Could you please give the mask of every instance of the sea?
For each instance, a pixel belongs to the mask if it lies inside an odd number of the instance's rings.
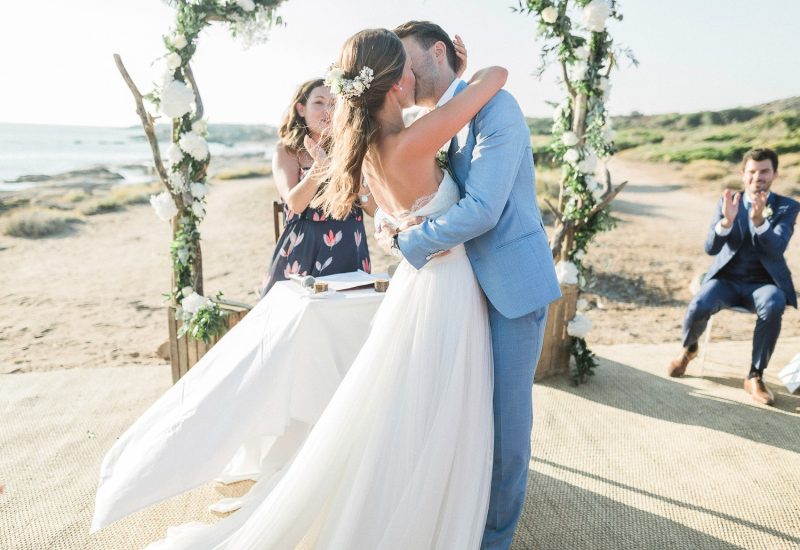
[[[14,181],[23,176],[52,176],[72,171],[104,167],[122,176],[124,183],[134,184],[152,181],[152,157],[149,145],[141,127],[102,127],[0,123],[0,191],[13,191],[33,187],[41,183],[26,181]],[[209,146],[212,156],[256,156],[269,158],[272,148],[265,143],[243,142],[225,144],[209,141]],[[163,156],[169,143],[161,143],[161,151]]]

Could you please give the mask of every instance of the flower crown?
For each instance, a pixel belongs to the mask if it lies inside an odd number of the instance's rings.
[[[348,79],[344,77],[344,70],[335,66],[331,66],[324,79],[324,85],[328,87],[333,94],[349,99],[360,97],[369,87],[374,78],[374,72],[370,67],[364,66],[358,75],[352,79]]]

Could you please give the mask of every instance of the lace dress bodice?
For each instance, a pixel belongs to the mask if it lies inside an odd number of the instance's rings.
[[[446,171],[438,189],[435,193],[421,197],[415,201],[410,211],[396,214],[392,216],[386,213],[381,212],[387,221],[393,225],[398,226],[407,217],[422,217],[430,219],[438,218],[460,200],[460,192],[458,186],[455,181],[449,173]]]

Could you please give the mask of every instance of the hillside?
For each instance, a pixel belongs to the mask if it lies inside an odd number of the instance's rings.
[[[800,96],[753,106],[714,111],[652,115],[634,114],[612,118],[617,135],[616,142],[620,157],[656,163],[677,163],[689,179],[712,188],[739,187],[738,166],[743,154],[752,147],[764,146],[772,148],[780,155],[780,181],[786,194],[800,195]],[[550,119],[528,119],[534,146],[541,163],[547,164]]]

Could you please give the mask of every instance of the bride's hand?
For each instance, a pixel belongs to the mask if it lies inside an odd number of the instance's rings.
[[[328,161],[328,157],[327,153],[323,147],[308,135],[304,136],[304,145],[309,154],[312,158],[315,164],[319,167],[323,167],[327,165]]]
[[[467,65],[467,51],[464,43],[462,39],[459,35],[455,35],[453,42],[457,59],[457,66],[456,77],[459,78],[463,75],[466,69]]]

